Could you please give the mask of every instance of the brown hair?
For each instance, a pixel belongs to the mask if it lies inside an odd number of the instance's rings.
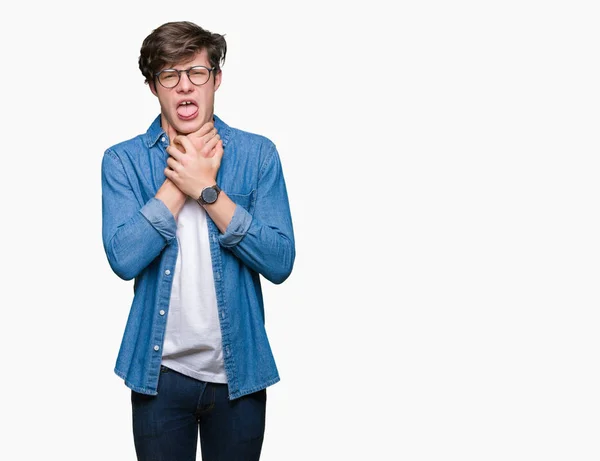
[[[146,37],[142,45],[138,62],[141,73],[145,76],[145,83],[153,82],[155,74],[167,66],[171,66],[183,61],[191,59],[199,52],[206,49],[211,66],[215,67],[214,76],[220,71],[220,66],[224,63],[227,49],[226,41],[223,35],[212,33],[191,22],[182,21],[180,22],[168,22],[153,30],[151,34]]]

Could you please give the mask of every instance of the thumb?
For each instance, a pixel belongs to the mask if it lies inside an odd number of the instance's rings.
[[[174,139],[174,143],[180,144],[183,148],[184,152],[189,154],[195,152],[195,147],[190,139],[185,135],[179,135]]]
[[[224,154],[223,141],[219,140],[217,144],[213,150],[214,152],[213,156],[214,158],[218,163],[220,165],[221,160]]]

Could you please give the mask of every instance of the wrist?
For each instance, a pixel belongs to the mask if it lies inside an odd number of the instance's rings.
[[[216,180],[212,179],[203,179],[198,182],[192,192],[188,195],[196,201],[201,194],[203,189],[214,186],[216,184]]]
[[[166,179],[155,195],[155,198],[163,202],[166,206],[176,218],[186,199],[186,195],[170,180]]]

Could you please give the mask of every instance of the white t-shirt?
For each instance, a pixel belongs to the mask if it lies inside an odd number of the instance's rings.
[[[178,216],[177,233],[179,252],[174,274],[162,358],[163,365],[190,377],[207,382],[227,383],[223,360],[221,332],[219,323],[215,288],[213,276],[206,212],[197,202],[188,197]]]

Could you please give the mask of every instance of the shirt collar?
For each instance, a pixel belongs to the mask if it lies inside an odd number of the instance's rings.
[[[159,114],[154,120],[147,131],[146,136],[146,141],[148,148],[153,147],[159,140],[163,135],[166,136],[166,134],[162,128],[161,123],[161,115]]]

